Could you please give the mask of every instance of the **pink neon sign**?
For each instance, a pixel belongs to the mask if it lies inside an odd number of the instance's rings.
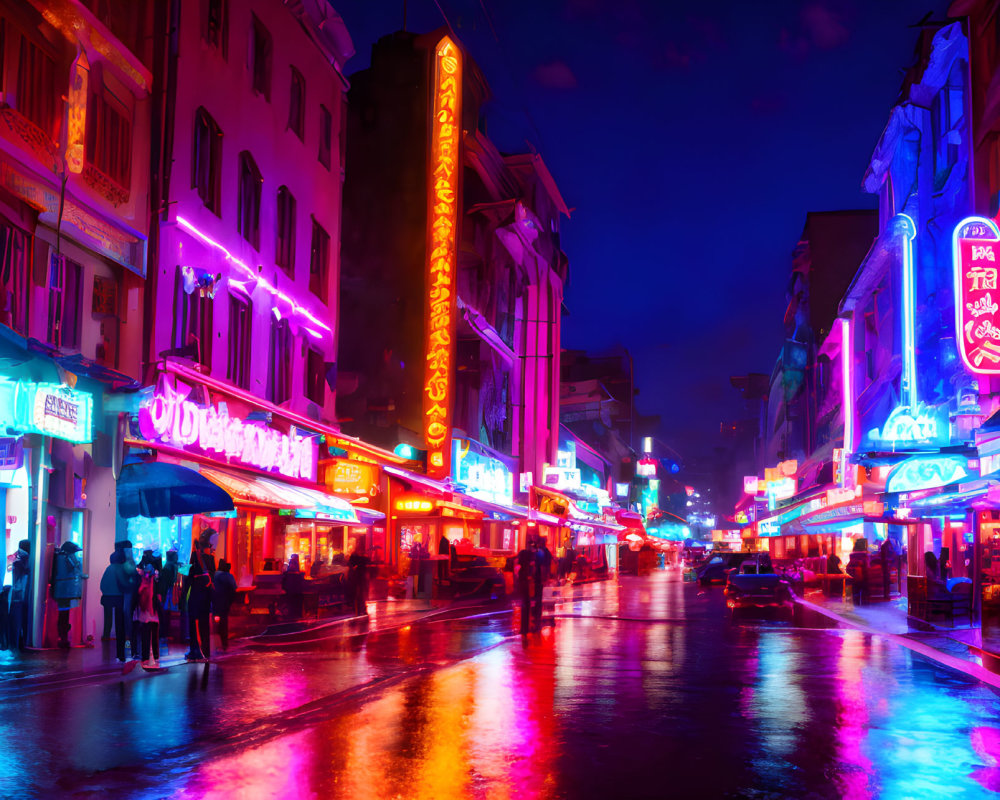
[[[317,475],[318,453],[317,445],[311,437],[290,436],[262,423],[247,422],[239,418],[229,416],[226,406],[199,406],[168,386],[141,403],[139,411],[140,430],[147,440],[162,442],[194,452],[223,457],[228,463],[241,464],[295,479],[315,481]]]

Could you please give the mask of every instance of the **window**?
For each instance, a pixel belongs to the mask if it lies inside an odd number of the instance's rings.
[[[234,295],[230,295],[229,320],[229,344],[227,366],[227,378],[241,388],[248,389],[250,380],[250,359],[252,324],[252,307],[250,303]]]
[[[340,114],[339,137],[339,158],[340,156],[339,168],[342,170],[346,164],[347,123],[348,121],[348,103],[346,93],[341,103]]]
[[[293,355],[293,342],[288,319],[275,319],[271,322],[270,345],[269,374],[267,392],[267,399],[273,403],[280,404],[288,400],[291,396],[291,363]]]
[[[332,117],[330,112],[325,106],[321,105],[320,110],[319,145],[318,159],[326,168],[330,169],[332,130]]]
[[[17,96],[17,107],[21,114],[41,129],[53,142],[58,140],[57,121],[57,98],[59,93],[56,88],[54,60],[39,47],[22,35],[20,42]]]
[[[213,299],[198,286],[194,270],[190,267],[178,267],[175,283],[174,320],[173,326],[172,349],[168,354],[184,356],[206,366],[211,366],[211,353],[213,330]]]
[[[196,189],[205,206],[217,215],[221,215],[220,189],[222,131],[203,107],[196,112],[193,142],[192,169],[192,188]]]
[[[262,179],[259,171],[251,155],[246,150],[239,155],[238,213],[238,231],[255,249],[260,250],[259,219]]]
[[[950,173],[952,167],[957,163],[961,141],[961,127],[963,123],[963,70],[964,62],[956,60],[951,68],[947,82],[936,95],[932,103],[932,118],[935,147],[935,185],[940,188]]]
[[[203,38],[212,46],[219,49],[224,59],[228,58],[228,5],[227,0],[206,0],[206,4],[203,25]]]
[[[291,82],[288,127],[304,142],[305,112],[305,79],[295,67],[291,67]]]
[[[320,405],[324,402],[326,368],[322,352],[310,347],[307,352],[306,375],[306,382],[305,395],[311,400]]]
[[[254,91],[262,95],[270,102],[270,83],[272,52],[272,43],[270,34],[257,17],[253,16],[251,33],[250,60],[249,66],[251,71],[252,87]]]
[[[82,306],[82,275],[83,271],[81,265],[62,256],[57,256],[54,252],[50,254],[48,287],[49,291],[48,326],[47,330],[49,343],[57,347],[76,350],[80,349]]]
[[[111,94],[98,91],[90,95],[86,139],[86,160],[99,171],[125,189],[130,188],[131,152],[131,125],[127,111]]]
[[[278,189],[277,200],[276,251],[275,260],[277,265],[285,270],[288,275],[294,276],[296,200],[285,185]]]
[[[0,322],[23,335],[27,334],[29,255],[29,238],[27,233],[0,221]]]
[[[327,299],[328,269],[330,238],[326,231],[313,218],[312,227],[312,232],[310,262],[310,290],[325,302]]]

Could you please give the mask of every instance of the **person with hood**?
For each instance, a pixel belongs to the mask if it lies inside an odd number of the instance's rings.
[[[171,611],[179,610],[174,598],[174,588],[178,574],[178,554],[176,550],[171,549],[166,552],[166,561],[159,573],[157,588],[161,608],[159,633],[161,638],[166,640],[169,636],[171,617]]]
[[[286,595],[290,618],[297,620],[303,616],[305,580],[305,575],[300,571],[298,554],[292,554],[285,572],[282,576],[282,588]]]
[[[138,654],[140,647],[140,631],[138,625],[133,624],[134,609],[139,581],[139,575],[133,555],[132,542],[127,539],[115,541],[115,552],[121,552],[124,558],[123,566],[126,577],[126,584],[123,590],[124,604],[124,617],[127,641],[129,641],[132,654]]]
[[[69,633],[71,627],[69,616],[71,609],[78,606],[83,592],[82,582],[90,576],[84,574],[79,555],[81,547],[74,542],[68,540],[54,553],[50,582],[53,599],[57,602],[58,608],[57,630],[59,647],[65,649],[70,648]]]
[[[231,565],[223,559],[219,561],[218,568],[214,577],[212,593],[212,611],[217,623],[221,646],[224,651],[228,649],[228,621],[230,608],[237,595],[237,587],[235,579],[231,573]]]
[[[125,662],[125,650],[126,632],[124,614],[124,594],[130,584],[125,570],[125,553],[117,548],[110,556],[109,565],[105,569],[100,582],[101,604],[104,610],[104,624],[102,641],[110,640],[112,621],[114,625],[117,658],[121,662]]]
[[[213,529],[206,527],[202,531],[192,550],[188,575],[187,608],[190,644],[189,651],[185,656],[187,661],[207,662],[210,658],[210,628],[211,594],[216,567],[213,550],[213,537],[217,535]]]
[[[28,602],[30,575],[30,540],[24,539],[19,541],[18,549],[11,568],[12,572],[12,583],[10,593],[10,607],[8,617],[8,645],[11,650],[23,649],[27,643]]]

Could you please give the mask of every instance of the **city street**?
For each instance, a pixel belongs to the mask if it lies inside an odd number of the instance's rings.
[[[823,627],[823,620],[730,622],[720,588],[702,590],[671,570],[650,576],[558,589],[552,611],[557,623],[523,639],[514,633],[517,612],[408,626],[395,631],[337,640],[315,651],[278,654],[242,653],[208,665],[178,665],[161,675],[141,673],[49,690],[4,692],[1,705],[0,795],[7,796],[259,797],[442,798],[675,797],[974,797],[1000,790],[1000,699],[989,689],[874,636]]]

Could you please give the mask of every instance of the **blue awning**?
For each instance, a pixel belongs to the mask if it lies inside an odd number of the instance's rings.
[[[138,462],[124,465],[117,483],[117,499],[119,515],[124,518],[143,517],[170,517],[232,510],[234,506],[231,496],[221,488],[194,470],[179,465],[163,462]]]

